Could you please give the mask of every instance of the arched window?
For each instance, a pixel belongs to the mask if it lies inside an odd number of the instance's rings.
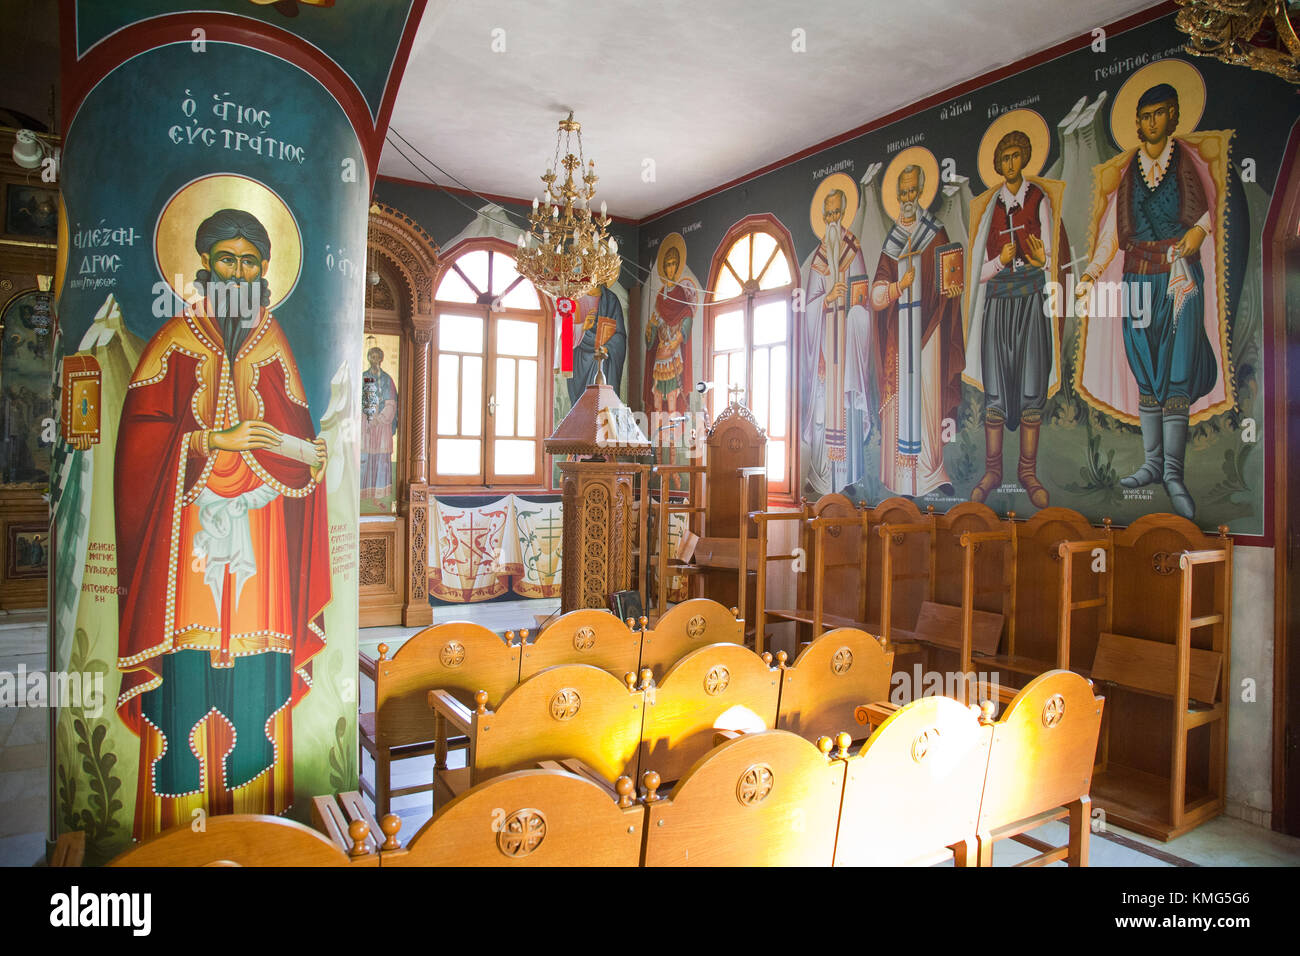
[[[435,292],[435,325],[431,421],[432,481],[435,485],[506,486],[542,486],[542,442],[548,423],[550,376],[540,374],[549,336],[548,323],[539,295],[530,282],[519,275],[507,244],[486,240],[469,244],[444,265]]]
[[[791,294],[795,285],[792,242],[782,226],[768,217],[750,217],[732,228],[715,255],[711,272],[712,299],[706,324],[706,358],[715,385],[709,396],[711,417],[727,405],[729,387],[744,388],[743,400],[767,434],[767,469],[769,493],[790,494],[793,487],[794,447],[791,437],[794,387]]]

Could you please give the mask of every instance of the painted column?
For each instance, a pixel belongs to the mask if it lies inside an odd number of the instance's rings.
[[[62,411],[52,501],[57,542],[53,587],[51,669],[83,675],[103,693],[60,702],[53,735],[52,830],[85,830],[90,862],[106,860],[136,840],[219,813],[289,813],[304,820],[311,796],[356,787],[358,434],[367,208],[384,97],[320,53],[330,37],[345,37],[356,11],[303,7],[300,24],[278,23],[273,9],[251,4],[248,15],[167,14],[166,3],[65,4],[65,141],[57,296]],[[388,64],[419,17],[409,0],[375,2]]]

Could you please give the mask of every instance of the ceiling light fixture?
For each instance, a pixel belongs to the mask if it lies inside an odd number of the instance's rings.
[[[1242,66],[1274,75],[1294,84],[1300,83],[1300,42],[1291,10],[1294,4],[1285,0],[1178,0],[1182,8],[1176,16],[1176,25],[1191,37],[1185,48],[1190,54],[1214,57],[1226,63]],[[1300,19],[1300,10],[1294,15]]]

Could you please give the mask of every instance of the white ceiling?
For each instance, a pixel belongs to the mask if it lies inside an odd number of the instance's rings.
[[[462,183],[478,192],[530,198],[541,189],[538,177],[554,156],[556,124],[572,108],[582,125],[586,156],[597,160],[598,197],[608,201],[611,214],[639,219],[968,79],[1150,6],[1149,0],[1060,0],[1038,4],[1000,0],[822,1],[811,5],[743,0],[633,2],[621,0],[429,0],[396,101],[390,127]],[[418,180],[424,178],[394,149],[391,133],[379,166],[384,174]],[[455,185],[407,149],[407,153],[439,183]],[[806,31],[806,53],[791,51],[795,29]],[[655,160],[655,181],[642,181],[645,159]],[[496,30],[504,30],[505,52],[492,52]]]

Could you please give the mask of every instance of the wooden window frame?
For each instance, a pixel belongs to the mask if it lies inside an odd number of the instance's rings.
[[[798,419],[797,404],[800,393],[799,370],[799,331],[792,306],[794,292],[801,287],[801,269],[794,253],[793,238],[780,220],[770,214],[745,216],[731,227],[715,250],[710,267],[708,300],[704,312],[704,374],[712,376],[714,327],[716,316],[733,309],[740,303],[745,312],[746,404],[751,400],[753,381],[753,313],[757,305],[783,297],[787,303],[786,315],[788,356],[785,442],[787,449],[785,482],[768,480],[768,505],[794,505],[798,500],[800,438],[795,429]],[[765,232],[776,241],[777,250],[785,255],[791,274],[790,284],[772,290],[743,289],[741,294],[724,300],[714,300],[714,293],[725,269],[731,269],[725,260],[732,247],[745,236],[757,232]],[[725,384],[715,385],[714,408],[724,407],[727,401]]]

